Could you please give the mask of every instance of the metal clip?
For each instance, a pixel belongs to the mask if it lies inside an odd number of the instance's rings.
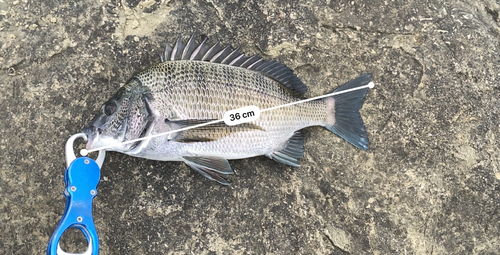
[[[97,194],[97,188],[100,178],[100,169],[103,163],[105,156],[105,151],[99,151],[99,155],[96,161],[87,157],[76,158],[73,149],[73,143],[76,138],[84,138],[86,141],[86,135],[82,133],[73,135],[69,138],[66,144],[66,152],[67,168],[65,172],[65,179],[66,187],[63,193],[67,200],[64,214],[59,224],[50,238],[47,250],[47,255],[66,255],[70,254],[63,251],[59,245],[60,238],[68,228],[77,228],[83,233],[87,240],[88,248],[82,255],[97,255],[99,250],[98,237],[94,224],[92,214],[92,200]]]
[[[87,138],[86,134],[82,133],[78,133],[71,136],[66,143],[65,149],[66,161],[67,168],[69,168],[70,164],[76,159],[76,157],[74,153],[73,148],[74,141],[78,138],[83,138],[87,142]],[[101,168],[105,158],[105,150],[100,150],[97,159],[95,160],[99,167],[100,168]]]

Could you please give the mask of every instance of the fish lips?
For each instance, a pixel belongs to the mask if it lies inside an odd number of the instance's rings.
[[[92,125],[91,125],[84,127],[82,130],[82,132],[86,134],[87,138],[87,140],[86,149],[89,150],[93,149],[93,145],[99,140],[99,134],[103,131],[98,128]]]

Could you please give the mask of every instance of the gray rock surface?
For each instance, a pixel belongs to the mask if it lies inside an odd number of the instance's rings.
[[[292,68],[309,87],[308,97],[321,95],[365,72],[373,73],[376,87],[370,91],[362,112],[371,140],[371,148],[366,152],[361,151],[322,128],[309,128],[305,144],[306,153],[299,168],[288,167],[263,157],[231,161],[235,173],[228,188],[208,180],[181,163],[148,161],[115,153],[108,153],[94,205],[95,222],[100,236],[101,254],[497,254],[500,249],[500,154],[499,150],[500,86],[500,4],[494,0],[476,1],[399,0],[349,1],[314,0],[310,1],[236,1],[210,0],[204,1],[122,0],[100,1],[0,0],[0,240],[0,254],[43,254],[50,236],[61,218],[65,204],[63,175],[65,166],[63,146],[69,136],[80,131],[102,104],[135,72],[157,62],[165,41],[196,32],[227,44],[238,45],[249,54],[259,53],[267,59],[275,58]],[[82,251],[87,244],[78,231],[71,231],[64,237],[63,247],[70,251]]]

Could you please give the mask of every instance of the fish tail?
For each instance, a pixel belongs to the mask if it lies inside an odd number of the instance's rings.
[[[358,148],[363,150],[367,150],[369,146],[368,136],[363,121],[359,112],[363,105],[369,87],[366,88],[340,94],[323,99],[327,105],[327,118],[325,127],[331,131],[344,139]],[[366,85],[370,82],[372,75],[368,73],[360,76],[350,81],[333,92],[337,92]]]

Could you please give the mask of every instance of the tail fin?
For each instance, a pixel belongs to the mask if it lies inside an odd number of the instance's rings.
[[[325,101],[328,106],[329,116],[334,117],[326,121],[333,124],[326,123],[325,127],[331,131],[344,139],[358,148],[367,151],[369,142],[367,132],[363,123],[359,110],[362,108],[366,94],[369,88],[367,88],[341,94],[326,98]],[[368,73],[362,75],[355,79],[350,81],[333,92],[336,92],[346,90],[366,85],[370,82],[372,75]]]

